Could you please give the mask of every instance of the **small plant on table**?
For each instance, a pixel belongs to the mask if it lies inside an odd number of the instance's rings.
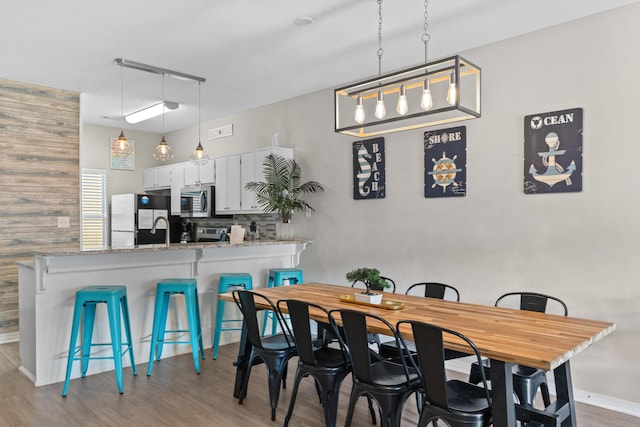
[[[377,289],[381,289],[389,287],[389,285],[385,279],[381,277],[378,269],[365,267],[355,269],[346,274],[346,279],[353,283],[358,281],[363,282],[367,289],[361,294],[371,295],[375,295],[375,293],[370,291],[372,286]]]

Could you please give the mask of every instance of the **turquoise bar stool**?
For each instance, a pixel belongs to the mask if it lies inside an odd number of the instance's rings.
[[[192,348],[193,359],[196,373],[200,374],[200,362],[198,356],[199,352],[202,359],[205,359],[204,352],[200,319],[197,286],[196,279],[182,279],[165,279],[158,282],[155,303],[152,337],[147,372],[147,376],[151,375],[154,360],[160,360],[164,344],[190,344]],[[188,329],[180,329],[166,330],[166,321],[171,295],[183,294],[185,298],[185,302],[188,322]],[[180,333],[189,331],[190,341],[173,340],[169,341],[164,338],[166,333]]]
[[[303,283],[303,274],[302,270],[295,268],[274,268],[269,270],[267,288],[282,286],[286,280],[290,285]],[[265,310],[262,331],[262,336],[264,336],[266,331],[268,321],[271,320],[272,326],[272,335],[276,335],[278,322],[275,318],[275,312]]]
[[[216,319],[213,340],[213,360],[217,359],[220,337],[222,331],[237,330],[242,330],[242,319],[229,319],[225,320],[223,317],[224,311],[225,301],[221,300],[217,300]],[[224,293],[232,291],[241,286],[245,290],[252,290],[252,276],[248,273],[224,273],[220,275],[218,289],[218,293]],[[223,326],[226,323],[237,325],[236,326],[228,327]]]
[[[116,381],[120,395],[123,391],[122,358],[128,351],[133,375],[137,374],[132,343],[130,323],[126,290],[126,286],[90,286],[81,289],[76,292],[75,304],[65,380],[62,393],[65,398],[67,394],[73,362],[77,360],[81,360],[81,376],[85,379],[88,368],[89,360],[96,359],[114,359]],[[111,337],[111,343],[92,343],[92,338],[96,307],[100,303],[106,303]],[[112,356],[91,356],[91,349],[95,346],[112,346]],[[84,317],[82,344],[77,348],[78,334],[82,317]],[[123,323],[127,342],[122,342],[122,328],[121,319]]]

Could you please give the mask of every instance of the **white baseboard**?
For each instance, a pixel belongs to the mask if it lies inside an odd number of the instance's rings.
[[[0,334],[0,344],[4,344],[19,341],[19,332],[14,332],[12,333],[4,333]]]
[[[573,392],[575,401],[618,412],[638,417],[640,417],[640,403],[625,400],[586,391],[574,388]],[[447,369],[465,374],[469,374],[469,361],[466,359],[451,360],[446,362]],[[555,390],[555,385],[551,374],[548,379],[551,391]]]
[[[34,376],[27,370],[21,365],[19,368],[19,371],[23,373],[26,376],[35,384],[36,380]]]

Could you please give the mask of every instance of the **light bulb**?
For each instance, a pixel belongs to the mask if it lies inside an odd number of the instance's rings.
[[[404,85],[401,85],[400,90],[400,95],[398,101],[396,110],[398,114],[403,115],[407,114],[408,110],[408,105],[406,95],[406,90]]]
[[[166,161],[171,160],[174,156],[171,149],[168,145],[163,134],[161,141],[154,151],[153,155],[156,160],[162,161]]]
[[[384,104],[383,95],[381,91],[378,91],[377,100],[375,111],[375,117],[378,119],[383,119],[386,115],[386,109]]]
[[[451,105],[455,105],[457,101],[457,92],[454,75],[453,72],[450,76],[448,92],[447,93],[447,99],[446,97],[447,102]]]
[[[205,152],[200,142],[194,152],[191,156],[191,160],[194,162],[198,163],[205,164],[207,163],[209,159],[209,155]]]
[[[423,92],[420,105],[422,110],[423,110],[427,111],[432,109],[433,105],[433,101],[432,96],[430,90],[430,84],[428,79],[425,79],[424,83],[423,84]]]
[[[359,124],[361,124],[365,122],[365,114],[362,102],[362,96],[358,96],[357,100],[357,104],[355,112],[354,120]]]

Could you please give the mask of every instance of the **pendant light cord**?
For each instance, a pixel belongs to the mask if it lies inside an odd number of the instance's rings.
[[[162,136],[164,139],[165,129],[165,75],[166,74],[162,73]]]
[[[377,52],[379,67],[379,77],[381,76],[382,62],[383,51],[382,46],[382,24],[383,20],[382,13],[382,4],[383,0],[377,0],[379,8],[378,33],[378,48]]]
[[[124,90],[123,85],[123,66],[124,65],[120,64],[121,72],[121,131],[123,131],[124,123],[123,95]]]
[[[424,43],[424,48],[425,66],[428,62],[428,44],[430,40],[430,36],[428,32],[428,0],[424,0],[424,31],[422,36],[422,40]],[[425,74],[427,70],[425,68]]]
[[[201,83],[199,80],[198,85],[198,135],[198,140],[200,146],[201,144]]]

